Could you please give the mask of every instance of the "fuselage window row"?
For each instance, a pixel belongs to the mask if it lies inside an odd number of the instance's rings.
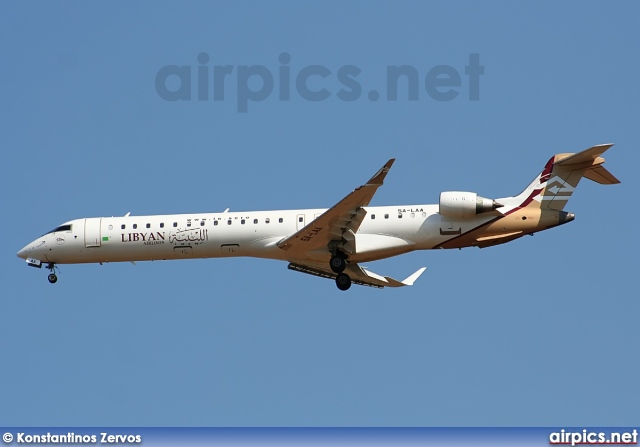
[[[57,231],[71,231],[71,225],[57,228],[49,233]],[[199,220],[201,228],[206,225],[206,219]],[[228,225],[232,225],[233,219],[238,219],[238,217],[232,218],[228,218],[227,223]],[[243,225],[246,224],[248,219],[241,218],[239,222]],[[213,226],[218,226],[220,221],[213,218]],[[191,227],[192,220],[188,219],[186,223],[186,227]],[[300,223],[304,223],[304,217],[301,216],[297,218]],[[165,222],[159,222],[159,228],[165,228]],[[132,229],[138,229],[138,224],[136,223],[131,224]],[[145,226],[147,229],[151,229],[152,225],[151,223],[146,223]],[[125,230],[127,226],[126,224],[120,224],[120,229]],[[278,223],[284,223],[284,217],[278,218]],[[254,225],[259,223],[259,219],[255,218],[254,217],[253,221]],[[265,223],[268,224],[271,222],[271,218],[265,218]],[[177,228],[178,226],[178,222],[173,222],[172,227]],[[109,225],[108,229],[113,231],[113,225]],[[372,215],[372,219],[375,219],[375,215]],[[388,219],[388,214],[384,216]]]

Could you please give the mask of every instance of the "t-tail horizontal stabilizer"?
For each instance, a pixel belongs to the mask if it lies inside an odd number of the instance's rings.
[[[603,166],[605,159],[601,157],[604,152],[614,145],[612,144],[600,144],[581,152],[572,154],[560,154],[556,155],[556,160],[553,167],[562,167],[567,170],[578,169],[585,169],[583,176],[597,183],[604,184],[617,184],[621,182]]]

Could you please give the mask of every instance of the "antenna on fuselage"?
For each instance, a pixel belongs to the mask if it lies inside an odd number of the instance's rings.
[[[128,216],[132,213],[131,212],[127,212],[124,217],[130,217]]]

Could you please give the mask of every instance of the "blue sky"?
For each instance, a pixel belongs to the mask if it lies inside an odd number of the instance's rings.
[[[5,241],[1,249],[0,354],[4,361],[0,392],[0,425],[149,426],[454,426],[639,425],[637,252],[638,126],[640,115],[638,4],[630,2],[491,2],[408,2],[236,3],[232,2],[2,3],[0,7],[2,194]],[[47,283],[45,270],[30,269],[14,254],[28,242],[62,222],[82,217],[202,212],[329,207],[368,178],[391,156],[398,160],[371,205],[436,203],[441,190],[469,190],[491,198],[520,193],[554,153],[573,152],[611,141],[606,165],[623,183],[607,187],[583,181],[566,209],[577,214],[573,223],[495,248],[421,252],[368,264],[374,272],[402,278],[423,265],[429,267],[414,287],[388,291],[357,287],[341,294],[333,282],[288,271],[284,263],[246,258],[122,264],[62,266],[57,285]],[[328,89],[327,100],[306,101],[291,82],[289,101],[278,99],[282,53],[288,53],[292,80],[305,66],[322,65],[331,75],[309,78],[310,90]],[[274,76],[274,89],[264,100],[248,102],[247,113],[238,112],[241,67],[261,65]],[[167,101],[156,91],[156,75],[166,65],[191,66],[192,100]],[[233,66],[223,100],[198,100],[197,67]],[[387,66],[411,65],[420,75],[418,100],[410,101],[401,82],[397,101],[388,101],[385,92]],[[439,102],[428,95],[424,82],[431,68],[451,66],[461,78],[455,99]],[[362,94],[354,101],[340,100],[337,74],[342,66],[357,66]],[[479,78],[479,100],[469,100],[469,55],[477,53],[484,72]],[[175,76],[167,81],[168,90],[180,87]],[[247,88],[259,91],[262,84],[254,78]],[[368,100],[371,89],[380,93],[378,101]],[[207,64],[197,62],[200,53],[210,56]]]

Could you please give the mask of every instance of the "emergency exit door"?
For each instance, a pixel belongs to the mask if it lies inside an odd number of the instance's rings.
[[[305,227],[305,214],[298,214],[296,218],[296,228],[298,231]]]

